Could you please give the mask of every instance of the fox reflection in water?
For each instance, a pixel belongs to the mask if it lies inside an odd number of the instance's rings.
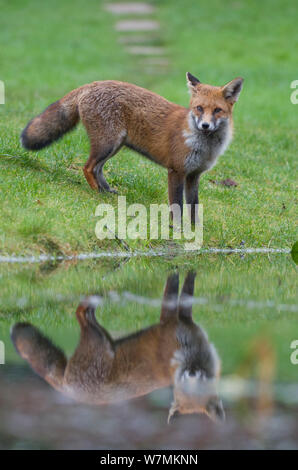
[[[192,320],[192,300],[194,288],[195,273],[191,272],[187,274],[179,299],[179,275],[176,273],[169,276],[165,286],[159,323],[130,335],[114,340],[109,334],[96,320],[94,297],[87,298],[79,304],[76,314],[81,330],[80,340],[74,355],[68,361],[62,350],[57,347],[36,328],[28,323],[17,323],[12,330],[12,340],[19,354],[27,360],[36,373],[43,377],[54,388],[80,402],[99,405],[125,400],[145,395],[154,390],[173,385],[174,399],[169,412],[169,419],[176,413],[207,413],[213,420],[223,420],[224,410],[216,391],[220,370],[220,362],[214,347],[209,341],[205,331]]]

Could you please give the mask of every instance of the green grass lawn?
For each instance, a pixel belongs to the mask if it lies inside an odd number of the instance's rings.
[[[82,126],[51,147],[37,153],[24,151],[19,142],[19,135],[28,120],[72,89],[94,80],[115,79],[128,81],[149,88],[182,105],[189,104],[184,72],[191,71],[203,82],[220,85],[240,75],[245,78],[244,88],[235,111],[235,135],[234,142],[212,171],[203,176],[200,189],[200,199],[204,206],[204,246],[221,247],[228,246],[237,247],[243,239],[248,246],[290,247],[295,240],[295,161],[297,145],[297,107],[290,102],[290,83],[297,78],[297,52],[298,48],[297,7],[292,0],[236,1],[211,0],[207,2],[175,1],[155,2],[158,8],[155,16],[161,23],[161,35],[171,63],[168,74],[148,76],[136,59],[126,53],[112,27],[116,18],[103,10],[103,2],[96,0],[80,1],[54,0],[47,2],[32,0],[14,0],[10,2],[0,1],[0,44],[1,76],[6,88],[6,105],[0,105],[0,163],[1,167],[0,218],[0,250],[2,254],[70,253],[100,249],[118,249],[115,241],[100,242],[95,236],[95,208],[101,202],[117,202],[117,196],[97,194],[88,187],[81,169],[88,156],[89,144]],[[130,151],[123,150],[105,166],[108,182],[127,198],[128,203],[136,202],[146,204],[167,202],[167,178],[164,170]],[[228,188],[209,182],[230,177],[238,182],[237,188]],[[128,242],[134,248],[147,249],[152,243],[141,241]],[[163,241],[155,241],[154,246],[165,245]]]

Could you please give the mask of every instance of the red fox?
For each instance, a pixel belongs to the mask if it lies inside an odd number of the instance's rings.
[[[176,412],[183,413],[207,413],[213,420],[222,420],[224,416],[223,406],[216,392],[216,386],[220,371],[220,362],[214,347],[209,341],[205,331],[192,321],[192,302],[195,274],[191,272],[187,275],[179,300],[178,298],[179,278],[177,273],[168,277],[164,293],[161,312],[160,323],[114,341],[107,331],[96,321],[94,300],[90,297],[81,302],[77,309],[76,314],[81,330],[80,340],[74,355],[68,361],[62,350],[57,347],[36,328],[28,323],[17,323],[12,330],[12,340],[19,354],[26,359],[34,370],[56,389],[78,401],[98,405],[125,400],[144,395],[154,390],[172,385],[174,390],[174,400],[170,409],[169,418]]]
[[[168,185],[169,205],[178,204],[182,215],[184,189],[187,204],[191,207],[191,222],[197,221],[198,188],[200,175],[214,166],[218,157],[225,151],[231,140],[233,127],[232,116],[233,105],[238,99],[244,79],[238,77],[222,87],[203,84],[191,74],[187,72],[187,81],[191,96],[189,108],[175,104],[156,94],[133,84],[117,81],[97,81],[74,90],[61,99],[51,105],[42,113],[29,122],[21,136],[22,145],[28,150],[38,150],[49,145],[76,126],[81,118],[90,140],[90,156],[83,170],[87,181],[94,190],[114,192],[103,176],[103,167],[107,160],[114,156],[122,146],[129,147],[164,167],[168,170]]]

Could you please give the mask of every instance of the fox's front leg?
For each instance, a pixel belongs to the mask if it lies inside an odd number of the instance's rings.
[[[168,193],[170,209],[170,213],[172,221],[177,224],[181,223],[183,214],[183,201],[184,179],[184,174],[176,171],[172,169],[168,169]]]
[[[195,172],[186,176],[185,183],[185,189],[186,203],[190,205],[190,211],[191,223],[195,224],[198,223],[198,207],[199,201],[198,194],[199,182],[200,174]]]
[[[180,319],[184,319],[191,320],[192,318],[192,304],[193,300],[194,286],[196,273],[195,271],[188,272],[186,277],[184,283],[180,296],[179,301],[178,314]]]

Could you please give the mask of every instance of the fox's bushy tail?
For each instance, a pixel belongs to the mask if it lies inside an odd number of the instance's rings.
[[[29,150],[38,150],[50,145],[53,142],[57,140],[76,126],[80,119],[78,107],[78,96],[80,88],[69,93],[61,99],[48,106],[42,113],[31,120],[24,129],[21,135],[21,142],[23,147]]]
[[[28,323],[16,323],[11,330],[11,338],[17,352],[28,362],[35,372],[42,377],[55,388],[59,390],[62,388],[64,375],[67,363],[67,359],[63,351],[56,346],[35,327]]]

